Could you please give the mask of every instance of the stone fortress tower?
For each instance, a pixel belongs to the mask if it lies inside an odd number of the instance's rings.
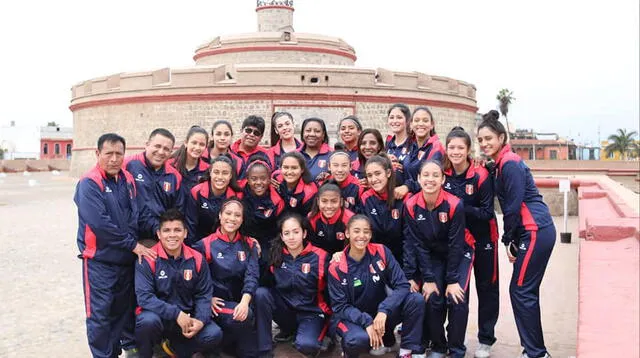
[[[293,0],[258,0],[256,10],[259,32],[219,36],[197,48],[193,57],[196,65],[186,68],[164,68],[135,73],[120,73],[88,80],[73,86],[70,109],[74,118],[74,145],[71,166],[72,175],[80,175],[95,163],[95,144],[98,137],[105,132],[116,132],[126,137],[129,155],[142,149],[150,131],[157,127],[168,128],[176,137],[177,145],[181,144],[189,127],[195,123],[209,130],[213,122],[219,119],[227,119],[233,124],[237,137],[242,119],[251,114],[263,116],[268,124],[263,143],[268,144],[269,119],[276,110],[292,112],[298,127],[305,118],[315,116],[324,119],[330,132],[330,145],[336,142],[337,122],[346,115],[356,114],[366,127],[374,127],[387,135],[386,120],[387,109],[394,103],[404,103],[413,108],[420,105],[430,106],[434,115],[438,133],[447,133],[453,126],[460,125],[468,129],[474,128],[476,111],[476,89],[474,85],[451,78],[415,72],[394,71],[383,68],[361,68],[354,66],[357,58],[354,48],[340,38],[295,32],[293,25]]]

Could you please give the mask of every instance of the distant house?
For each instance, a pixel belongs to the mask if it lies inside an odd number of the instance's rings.
[[[599,160],[608,161],[620,161],[624,160],[620,152],[616,151],[612,152],[608,152],[604,149],[611,143],[608,141],[602,141],[601,143],[602,153]],[[638,159],[632,149],[628,154],[628,160],[636,160]],[[640,146],[640,140],[635,141],[636,145]]]
[[[530,129],[528,130],[517,130],[511,135],[510,143],[512,148],[522,159],[529,160],[576,160],[577,146],[572,140],[561,138],[555,133],[536,133]]]
[[[49,126],[44,127],[40,127],[40,159],[71,159],[72,148],[73,144],[73,131],[71,127]]]

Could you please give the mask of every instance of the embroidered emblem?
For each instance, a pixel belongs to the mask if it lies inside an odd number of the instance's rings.
[[[171,184],[172,183],[164,181],[166,182],[163,183],[163,189],[165,192],[169,192],[171,189]]]
[[[303,263],[301,267],[301,271],[305,274],[308,274],[310,271],[311,267],[309,263]]]
[[[192,270],[184,270],[183,273],[183,277],[185,281],[190,281],[192,278]]]
[[[337,232],[336,235],[337,240],[343,241],[345,238],[345,234],[342,232]]]
[[[385,263],[381,260],[378,260],[376,263],[380,271],[384,271],[386,267]]]
[[[246,259],[246,255],[245,251],[238,251],[237,253],[237,257],[239,261],[245,261]]]
[[[473,184],[467,184],[465,188],[465,193],[468,195],[473,195],[474,191],[474,188]]]
[[[296,207],[297,203],[297,199],[293,197],[291,197],[289,203],[290,207]]]
[[[391,215],[392,213],[392,218],[396,220],[399,219],[400,215],[399,210],[397,209],[393,209]]]
[[[439,212],[438,218],[439,216],[439,221],[442,223],[446,223],[448,220],[448,213],[444,212]]]

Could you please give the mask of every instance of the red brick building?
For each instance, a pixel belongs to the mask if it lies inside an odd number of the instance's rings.
[[[511,136],[510,143],[514,151],[524,160],[576,160],[576,146],[573,141],[561,138],[555,133],[534,133],[533,131],[519,130]]]
[[[68,127],[50,126],[40,128],[40,159],[66,159],[70,160],[73,146],[73,135],[72,128]]]

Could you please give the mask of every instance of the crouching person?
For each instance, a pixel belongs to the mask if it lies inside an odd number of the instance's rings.
[[[356,357],[361,353],[369,352],[374,355],[381,355],[390,352],[395,343],[394,328],[399,322],[403,324],[400,348],[398,356],[402,358],[415,357],[425,357],[422,343],[422,324],[424,316],[424,303],[421,294],[409,292],[409,284],[402,270],[389,249],[382,245],[370,243],[372,231],[369,219],[362,215],[355,215],[348,221],[346,235],[349,240],[349,244],[340,256],[336,257],[329,267],[329,293],[334,315],[335,332],[342,338],[342,348],[345,357]],[[388,295],[387,288],[391,291]]]
[[[208,266],[200,253],[182,243],[187,235],[184,216],[177,209],[171,209],[161,214],[157,234],[159,241],[152,249],[158,253],[155,260],[146,257],[136,265],[135,288],[138,304],[135,334],[140,356],[144,358],[152,358],[154,345],[164,339],[162,346],[165,351],[172,356],[183,357],[190,357],[194,354],[213,350],[222,340],[222,332],[219,326],[211,320],[210,304],[212,296],[212,285]]]

